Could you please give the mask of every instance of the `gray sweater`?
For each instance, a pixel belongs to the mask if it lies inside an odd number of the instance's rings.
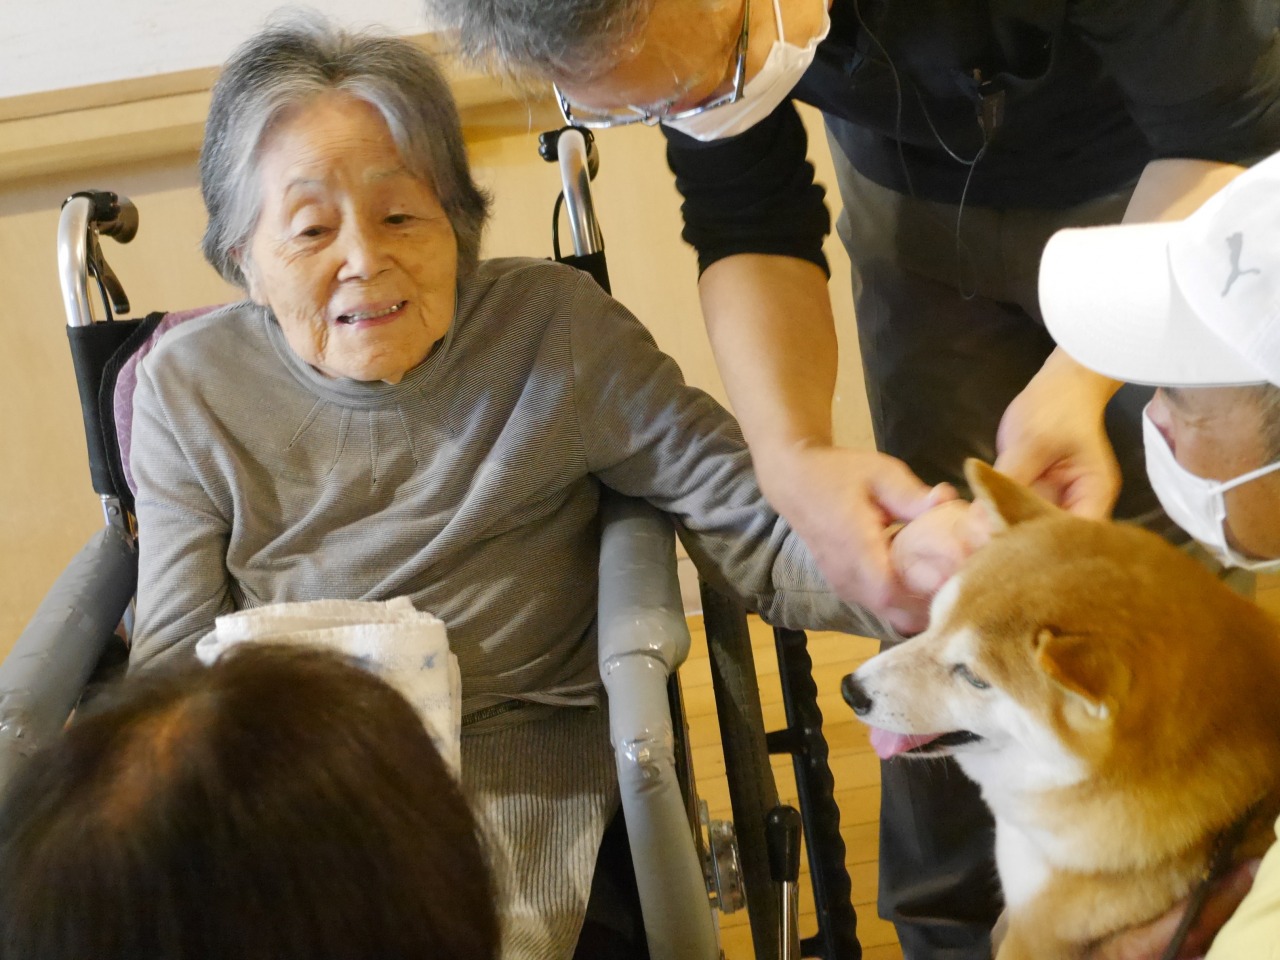
[[[632,316],[579,271],[539,260],[487,261],[460,286],[455,322],[433,354],[396,385],[325,378],[296,357],[269,312],[247,303],[231,306],[170,331],[139,367],[131,463],[138,487],[140,578],[133,666],[187,656],[218,614],[253,605],[319,599],[383,600],[403,595],[444,621],[462,673],[463,705],[462,781],[487,828],[504,891],[504,958],[552,960],[570,955],[580,927],[600,836],[617,802],[604,713],[587,709],[600,699],[595,637],[600,485],[649,500],[672,515],[698,564],[776,624],[864,632],[879,629],[876,620],[831,595],[805,548],[761,497],[740,432],[730,415],[705,393],[685,385],[676,365]]]
[[[833,598],[801,542],[760,495],[741,434],[731,416],[708,395],[685,384],[678,369],[630,314],[578,271],[538,260],[486,261],[461,287],[455,322],[433,354],[396,385],[327,378],[296,358],[269,312],[246,303],[179,326],[143,361],[136,391],[132,467],[138,486],[141,563],[134,665],[188,653],[221,612],[269,603],[332,598],[380,600],[402,595],[443,619],[462,670],[466,713],[508,698],[553,703],[583,703],[598,686],[594,639],[599,485],[648,500],[675,517],[690,553],[772,623],[803,628],[878,630],[875,620]]]

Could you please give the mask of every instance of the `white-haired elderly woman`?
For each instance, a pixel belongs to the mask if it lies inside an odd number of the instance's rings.
[[[209,221],[203,249],[211,263],[249,297],[170,332],[140,366],[131,464],[138,486],[141,559],[134,669],[188,656],[219,614],[270,603],[330,598],[376,600],[405,596],[444,620],[463,676],[463,785],[504,844],[512,891],[503,907],[506,957],[559,958],[575,953],[602,834],[619,806],[595,650],[599,497],[602,485],[648,500],[674,515],[690,548],[770,620],[799,626],[875,630],[871,618],[833,598],[804,547],[758,492],[741,434],[726,411],[689,385],[640,324],[582,273],[535,259],[478,260],[488,201],[471,179],[454,102],[441,76],[422,52],[404,40],[345,33],[311,19],[271,26],[235,52],[216,85],[200,165]]]

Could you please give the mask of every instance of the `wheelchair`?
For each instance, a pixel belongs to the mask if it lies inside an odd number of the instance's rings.
[[[678,669],[691,644],[676,573],[674,530],[669,519],[648,504],[611,494],[603,499],[598,620],[600,671],[610,702],[610,729],[649,953],[654,960],[720,958],[718,914],[747,907],[756,958],[855,960],[862,957],[820,712],[804,632],[774,630],[787,727],[766,734],[745,613],[737,602],[700,583],[715,698],[724,750],[733,821],[712,821],[697,796]],[[128,296],[103,254],[102,237],[127,244],[137,232],[139,215],[128,199],[103,191],[83,191],[64,201],[57,234],[58,269],[89,454],[91,483],[102,504],[104,523],[54,583],[0,668],[0,790],[29,755],[59,733],[89,689],[120,671],[125,661],[137,572],[137,536],[127,475],[132,364],[166,329],[204,311],[157,313],[131,320]],[[603,239],[589,189],[599,162],[589,132],[568,126],[540,137],[541,156],[559,165],[562,188],[553,213],[555,258],[585,270],[609,290]],[[801,939],[796,921],[801,835],[806,846],[819,930]],[[792,755],[801,810],[779,806],[769,754]],[[562,203],[572,237],[572,254],[560,255],[558,227]],[[94,316],[91,282],[100,295],[100,319]]]

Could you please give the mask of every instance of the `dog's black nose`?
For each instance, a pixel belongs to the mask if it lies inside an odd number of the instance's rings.
[[[841,686],[842,697],[858,716],[864,716],[872,710],[873,706],[872,699],[854,675],[850,674],[843,679]]]

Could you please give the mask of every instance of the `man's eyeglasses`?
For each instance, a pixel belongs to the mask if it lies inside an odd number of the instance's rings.
[[[672,102],[655,109],[629,105],[616,108],[593,108],[572,104],[557,85],[553,86],[562,113],[567,123],[581,127],[597,129],[640,123],[650,126],[665,122],[681,120],[737,101],[741,98],[745,83],[745,72],[749,33],[749,16],[750,0],[746,0],[732,70],[720,87],[700,102],[683,110],[669,113]]]

